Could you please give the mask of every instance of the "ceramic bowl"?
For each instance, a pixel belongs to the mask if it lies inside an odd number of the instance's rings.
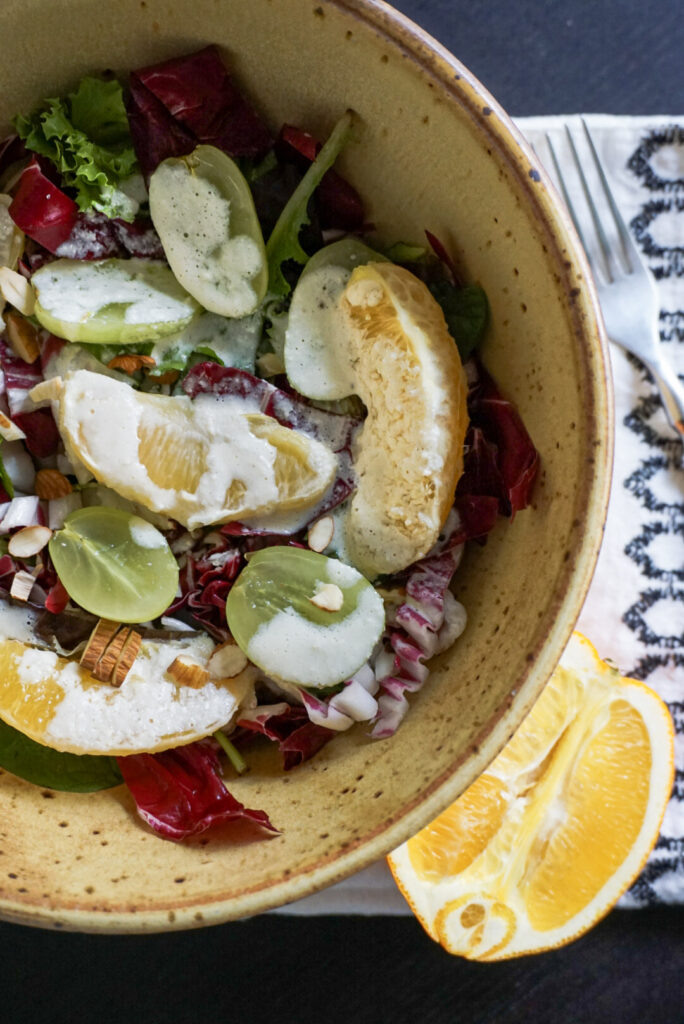
[[[454,800],[500,750],[539,694],[564,648],[587,590],[600,540],[609,484],[610,402],[596,300],[575,235],[535,158],[493,98],[458,61],[406,19],[373,0],[63,0],[5,0],[0,9],[0,131],[13,114],[72,87],[81,75],[107,69],[121,72],[217,42],[236,78],[275,128],[287,120],[323,137],[346,107],[357,110],[362,124],[341,165],[368,202],[370,218],[388,240],[422,241],[427,227],[455,252],[467,276],[485,287],[493,314],[483,360],[506,394],[516,402],[543,460],[532,508],[497,527],[486,546],[469,549],[455,586],[470,615],[466,634],[433,667],[432,675],[394,739],[370,742],[362,726],[342,735],[306,764],[286,775],[266,748],[254,755],[250,773],[230,786],[245,805],[265,809],[282,834],[272,839],[205,837],[182,846],[156,838],[142,825],[124,788],[86,796],[44,791],[3,773],[0,779],[0,913],[5,919],[47,927],[107,932],[134,932],[193,927],[250,915],[296,900],[373,862],[405,840]]]

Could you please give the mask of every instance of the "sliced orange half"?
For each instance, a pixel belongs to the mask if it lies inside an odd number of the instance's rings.
[[[398,885],[427,932],[452,953],[472,959],[492,961],[547,950],[577,938],[603,917],[638,875],[656,841],[673,782],[674,744],[672,720],[664,702],[642,683],[625,677],[600,659],[588,639],[575,633],[547,687],[518,731],[481,777],[440,816],[387,858]]]

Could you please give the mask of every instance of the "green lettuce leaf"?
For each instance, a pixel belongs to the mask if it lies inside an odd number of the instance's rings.
[[[65,185],[75,190],[77,206],[84,211],[97,210],[109,216],[132,220],[135,214],[130,201],[119,189],[119,184],[137,171],[137,162],[130,135],[121,86],[117,81],[85,77],[75,91],[62,98],[46,99],[41,106],[28,117],[18,115],[13,123],[28,149],[50,160],[60,172]]]
[[[37,743],[0,719],[0,767],[21,778],[36,785],[55,790],[84,793],[115,787],[123,782],[115,758],[106,756],[83,755],[61,752]]]
[[[285,261],[292,260],[304,266],[310,257],[303,249],[299,241],[300,230],[310,221],[307,211],[309,200],[325,174],[334,163],[349,138],[353,128],[354,116],[353,111],[346,111],[335,126],[329,137],[306,172],[280,214],[266,245],[269,269],[269,291],[272,296],[286,297],[291,289],[280,268]]]

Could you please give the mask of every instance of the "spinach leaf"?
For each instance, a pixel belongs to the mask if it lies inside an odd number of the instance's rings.
[[[61,752],[38,744],[0,719],[0,767],[28,782],[54,790],[85,793],[115,787],[123,782],[115,758],[105,756],[79,755]]]
[[[487,325],[489,310],[487,298],[483,289],[475,284],[459,288],[447,281],[436,281],[429,284],[430,291],[442,308],[449,330],[457,345],[462,362],[466,361],[481,342]]]

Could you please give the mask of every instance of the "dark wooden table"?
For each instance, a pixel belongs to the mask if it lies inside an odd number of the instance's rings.
[[[0,924],[0,1019],[8,1024],[80,1022],[91,1024],[231,1024],[348,1022],[352,1024],[616,1024],[682,1024],[684,1020],[684,915],[677,907],[633,912],[615,911],[591,933],[563,950],[497,965],[480,965],[450,957],[430,941],[412,918],[325,917],[308,919],[266,916],[196,932],[138,937],[107,937],[59,934]],[[397,0],[396,6],[439,39],[477,75],[509,112],[515,115],[598,111],[629,114],[684,113],[684,66],[681,4],[670,0],[563,0]]]

